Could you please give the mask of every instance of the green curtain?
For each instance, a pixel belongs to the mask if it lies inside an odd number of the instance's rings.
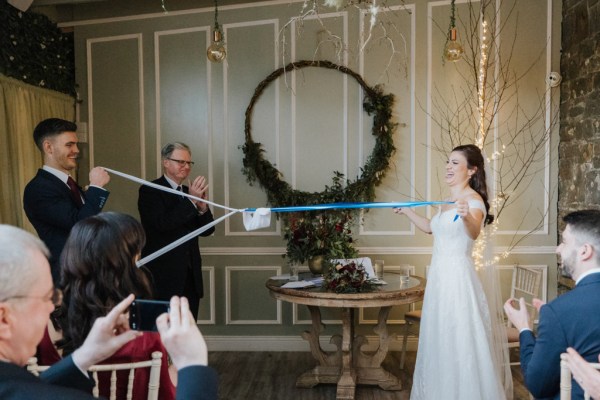
[[[75,99],[65,94],[33,86],[0,74],[0,223],[18,226],[34,232],[24,213],[22,203],[22,196],[25,186],[36,173],[37,169],[42,165],[42,157],[33,140],[33,129],[41,120],[52,117],[73,121],[75,117]]]

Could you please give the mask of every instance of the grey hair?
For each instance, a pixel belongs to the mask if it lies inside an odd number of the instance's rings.
[[[49,252],[45,244],[40,240],[31,234],[22,229],[8,225],[0,225],[0,301],[15,296],[22,295],[25,290],[30,287],[39,277],[32,256],[36,250],[48,258]]]
[[[187,144],[180,142],[172,142],[174,143],[169,143],[164,146],[161,150],[161,159],[164,160],[169,158],[172,154],[174,150],[185,150],[189,152],[191,155],[191,151],[190,148]]]

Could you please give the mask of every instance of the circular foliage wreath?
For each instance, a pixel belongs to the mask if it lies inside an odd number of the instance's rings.
[[[245,144],[241,147],[244,153],[243,172],[251,186],[256,180],[266,192],[268,203],[274,207],[308,205],[338,202],[364,202],[373,201],[375,197],[375,188],[380,182],[389,166],[391,157],[395,151],[392,136],[397,124],[391,121],[394,98],[393,94],[384,94],[381,86],[369,87],[360,75],[346,67],[327,61],[310,61],[306,60],[291,63],[274,71],[257,86],[245,114]],[[373,117],[372,133],[376,138],[375,145],[360,174],[354,181],[347,180],[342,184],[344,174],[334,171],[333,184],[321,192],[310,192],[294,189],[283,178],[283,174],[264,158],[264,150],[261,144],[253,141],[251,130],[251,120],[254,106],[269,84],[287,72],[307,67],[320,67],[339,71],[353,77],[363,89],[365,96],[363,103],[364,110]],[[288,241],[288,256],[290,256],[290,241],[294,239],[293,233],[285,236]],[[303,262],[304,256],[292,256],[293,261]],[[286,219],[288,227],[290,222]]]

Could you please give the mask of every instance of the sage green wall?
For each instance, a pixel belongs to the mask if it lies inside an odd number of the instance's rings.
[[[100,165],[151,180],[160,175],[159,148],[168,141],[181,140],[191,145],[195,165],[192,175],[205,174],[210,181],[210,200],[236,208],[265,206],[265,194],[256,186],[249,186],[241,172],[244,137],[244,112],[258,83],[289,60],[324,59],[344,64],[361,74],[370,85],[380,84],[396,96],[395,117],[399,125],[394,139],[397,149],[392,166],[377,193],[377,201],[436,200],[444,199],[443,170],[447,152],[452,148],[444,129],[436,124],[451,107],[442,102],[459,102],[464,95],[460,77],[473,73],[464,62],[442,64],[441,58],[451,3],[418,1],[381,10],[369,42],[361,50],[361,39],[369,36],[360,27],[369,27],[369,16],[351,7],[320,14],[321,21],[310,17],[292,23],[301,12],[302,2],[268,2],[220,7],[219,16],[227,43],[228,56],[225,64],[209,64],[205,55],[213,23],[212,8],[108,18],[106,9],[97,12],[103,19],[62,23],[75,28],[77,79],[82,100],[79,119],[88,123],[89,139],[83,175],[91,165]],[[548,298],[555,297],[556,267],[556,128],[553,124],[559,98],[558,90],[545,87],[546,72],[559,69],[560,3],[552,0],[517,2],[512,14],[507,1],[495,11],[486,10],[508,19],[502,52],[489,56],[506,58],[512,52],[511,66],[520,77],[507,104],[520,107],[518,116],[509,106],[499,110],[486,151],[501,151],[503,131],[513,129],[542,105],[544,117],[530,121],[531,130],[519,136],[515,153],[503,155],[504,169],[491,170],[496,190],[511,190],[505,187],[531,151],[531,142],[547,124],[552,140],[537,151],[532,172],[516,192],[510,192],[512,202],[503,213],[495,240],[499,252],[512,247],[511,254],[499,262],[506,297],[513,263],[546,267]],[[341,73],[317,68],[307,68],[277,80],[268,87],[254,109],[252,124],[254,140],[263,144],[268,159],[278,167],[287,181],[302,189],[319,191],[330,182],[334,169],[354,178],[372,150],[371,118],[362,111],[361,93],[355,80]],[[203,332],[210,337],[243,336],[292,336],[305,329],[310,319],[306,310],[272,300],[263,285],[268,277],[286,271],[282,257],[284,245],[279,224],[274,220],[269,228],[256,232],[245,232],[239,214],[218,225],[214,236],[200,239],[205,268],[206,296],[201,305]],[[361,255],[384,260],[389,269],[404,264],[414,265],[416,274],[423,275],[430,258],[432,238],[419,232],[389,210],[372,210],[364,214],[363,224],[355,230]],[[137,215],[136,202],[138,185],[113,175],[109,188],[111,193],[107,208]],[[371,333],[376,311],[366,310],[358,316],[362,324],[358,331]],[[389,318],[398,332],[405,308],[397,307]],[[341,39],[344,51],[339,52],[327,38],[324,28]],[[340,319],[335,310],[324,313],[333,333]],[[468,3],[458,3],[457,10],[462,19],[469,15]],[[86,18],[94,18],[93,3],[85,8]],[[454,121],[468,133],[472,126]],[[384,29],[390,40],[382,40]],[[511,48],[513,34],[518,38]],[[215,209],[216,217],[225,212]],[[435,211],[422,209],[428,215]]]

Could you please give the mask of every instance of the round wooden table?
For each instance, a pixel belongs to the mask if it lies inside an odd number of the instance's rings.
[[[308,305],[313,323],[311,329],[302,333],[302,337],[309,342],[311,352],[319,364],[297,378],[296,386],[309,388],[321,383],[337,383],[337,392],[336,399],[354,399],[356,384],[377,385],[385,390],[401,390],[401,383],[398,377],[387,371],[381,365],[387,354],[391,339],[388,334],[387,319],[392,306],[416,302],[423,299],[426,279],[412,275],[408,283],[401,283],[399,274],[385,273],[384,280],[389,284],[378,286],[368,293],[337,294],[321,288],[297,289],[281,288],[288,281],[268,280],[266,286],[274,298],[292,303]],[[368,308],[379,307],[378,323],[374,329],[379,338],[379,348],[372,354],[363,353],[360,347],[367,342],[365,336],[354,336],[354,313],[356,308]],[[326,352],[320,347],[319,336],[324,329],[319,307],[342,308],[342,335],[334,335],[330,340],[338,349],[334,352]]]

